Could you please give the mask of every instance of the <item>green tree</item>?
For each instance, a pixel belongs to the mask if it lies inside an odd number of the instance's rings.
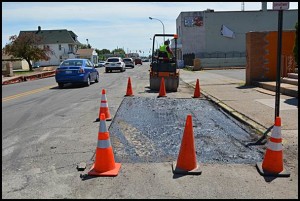
[[[112,53],[115,54],[125,55],[125,50],[124,52],[123,48],[120,48],[112,50]]]
[[[110,50],[106,49],[102,49],[102,50],[97,49],[94,51],[96,51],[98,55],[109,54],[110,54]]]
[[[42,38],[34,33],[23,33],[18,36],[14,35],[9,38],[11,42],[4,47],[3,50],[4,53],[13,57],[11,58],[20,58],[26,60],[29,66],[31,72],[33,69],[31,61],[35,61],[42,60],[48,61],[50,58],[50,54],[54,54],[53,53],[49,46],[43,46],[43,48],[40,48],[41,44]]]
[[[293,48],[294,57],[297,67],[298,65],[298,21],[295,26],[296,30],[296,35],[294,49]]]
[[[110,50],[106,49],[102,49],[102,50],[97,49],[94,51],[96,51],[100,60],[106,60],[105,54],[110,54]]]

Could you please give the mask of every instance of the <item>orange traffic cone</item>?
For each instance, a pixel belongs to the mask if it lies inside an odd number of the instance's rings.
[[[127,89],[126,95],[124,96],[133,96],[133,92],[131,84],[131,80],[129,76],[128,80]]]
[[[288,177],[291,175],[284,169],[283,164],[283,155],[282,148],[281,127],[281,118],[276,116],[275,120],[275,124],[272,130],[271,135],[267,144],[267,147],[263,161],[264,162],[257,163],[257,168],[259,172],[262,176],[271,176],[284,177]]]
[[[96,152],[95,157],[95,161],[87,175],[100,176],[117,176],[121,166],[121,163],[115,163],[113,151],[110,141],[110,138],[109,133],[106,127],[105,117],[105,113],[101,113],[100,118],[100,125],[98,135],[98,140]]]
[[[199,98],[200,96],[200,88],[199,79],[197,79],[196,84],[196,85],[193,98]]]
[[[158,97],[166,97],[166,91],[165,86],[164,77],[162,77],[161,80],[160,88]]]
[[[195,149],[194,138],[192,121],[192,117],[191,115],[187,115],[187,117],[183,136],[179,153],[177,161],[177,165],[174,161],[172,169],[174,174],[189,174],[200,175],[202,171],[200,171],[199,166],[197,163],[196,153]]]
[[[96,120],[96,121],[100,121],[100,117],[101,113],[104,113],[105,115],[106,121],[110,121],[112,119],[111,116],[108,106],[106,95],[106,90],[104,89],[103,88],[102,93],[101,102],[99,112],[99,116]]]

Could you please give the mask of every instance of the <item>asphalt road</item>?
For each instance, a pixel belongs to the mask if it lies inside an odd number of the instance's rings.
[[[122,161],[120,172],[117,177],[87,177],[86,173],[93,164],[99,126],[99,122],[94,122],[98,116],[102,89],[106,89],[107,100],[111,115],[115,117],[126,93],[128,77],[131,78],[134,96],[142,98],[156,98],[158,94],[149,90],[149,63],[145,63],[141,66],[137,65],[134,69],[129,68],[124,72],[105,73],[103,68],[98,68],[100,75],[100,82],[87,87],[67,86],[63,89],[58,89],[54,77],[10,85],[2,86],[2,199],[30,199],[59,198],[74,199],[117,198],[121,199],[128,198],[201,198],[242,198],[246,199],[253,198],[294,198],[298,196],[296,190],[287,185],[287,181],[282,185],[280,179],[274,180],[271,184],[265,181],[255,170],[254,166],[248,164],[234,163],[199,163],[203,173],[198,176],[177,176],[172,173],[170,161],[150,162],[130,162]],[[194,90],[181,80],[178,92],[167,93],[169,99],[190,99],[193,94]],[[82,172],[76,169],[77,165],[82,162],[87,164],[86,170]],[[110,128],[114,121],[107,121],[106,125]]]

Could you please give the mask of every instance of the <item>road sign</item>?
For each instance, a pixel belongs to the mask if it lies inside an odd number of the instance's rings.
[[[273,2],[273,10],[288,10],[289,8],[289,2]]]

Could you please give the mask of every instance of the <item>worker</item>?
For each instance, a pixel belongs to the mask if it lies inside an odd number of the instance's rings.
[[[165,53],[167,56],[170,61],[173,57],[174,56],[172,51],[171,50],[169,46],[170,41],[168,40],[164,42],[164,45],[160,46],[160,52]]]

